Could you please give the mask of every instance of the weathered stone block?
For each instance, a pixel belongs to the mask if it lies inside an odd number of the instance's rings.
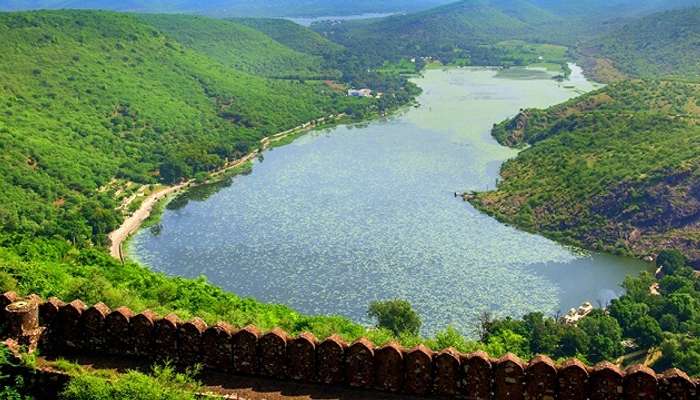
[[[377,389],[390,392],[397,392],[402,389],[402,385],[404,370],[403,350],[396,344],[391,343],[375,350],[375,355],[374,359],[375,371],[374,384]]]
[[[59,312],[60,308],[66,304],[59,299],[55,297],[50,297],[47,301],[39,304],[39,313],[40,325],[47,327],[50,332],[51,330],[51,326]]]
[[[346,376],[347,382],[351,387],[366,388],[371,388],[373,384],[374,372],[374,352],[373,345],[367,339],[363,338],[350,345],[347,350],[345,355],[346,365]]]
[[[10,291],[4,293],[0,295],[0,328],[6,324],[7,316],[5,309],[7,306],[17,301],[20,297],[14,291]]]
[[[287,333],[280,329],[275,329],[261,337],[258,344],[260,359],[260,375],[283,380],[286,376],[286,352],[288,336]]]
[[[177,363],[179,362],[178,331],[179,326],[182,323],[178,317],[174,314],[170,314],[155,321],[153,331],[154,358],[159,361],[171,361]]]
[[[128,308],[124,307],[120,307],[106,315],[104,324],[106,340],[105,349],[108,354],[117,355],[133,355],[136,353],[133,339],[133,334],[130,330],[130,320],[134,317],[134,313]]]
[[[571,359],[562,363],[558,369],[558,378],[559,400],[584,400],[588,399],[588,388],[589,376],[588,369],[579,360]]]
[[[635,365],[626,370],[624,381],[624,396],[625,400],[648,400],[655,399],[657,394],[657,378],[655,372],[649,368],[642,365]]]
[[[324,384],[333,385],[344,383],[346,378],[345,369],[345,353],[348,346],[343,340],[336,336],[331,336],[322,342],[317,349],[317,376],[319,381]]]
[[[662,374],[659,381],[658,394],[658,398],[661,400],[690,400],[694,398],[695,390],[696,392],[695,384],[685,373],[677,369],[670,369]]]
[[[404,367],[405,374],[404,389],[407,393],[417,395],[425,395],[429,393],[432,388],[432,360],[433,352],[423,345],[419,345],[406,353]]]
[[[43,354],[50,354],[56,351],[61,346],[55,326],[56,318],[60,310],[65,304],[64,302],[54,297],[50,297],[47,301],[39,304],[39,320],[40,326],[45,327],[45,331],[40,340],[39,346]]]
[[[85,310],[85,305],[79,300],[75,300],[63,306],[59,311],[56,317],[55,324],[55,333],[57,337],[57,343],[60,348],[65,351],[74,350],[78,349],[82,339],[82,333],[80,323],[82,314]]]
[[[104,350],[106,345],[107,340],[105,326],[105,322],[106,316],[112,311],[103,303],[98,303],[84,311],[81,316],[80,325],[83,334],[81,342],[81,349],[92,352],[100,352]]]
[[[618,367],[608,362],[603,362],[596,365],[592,370],[589,381],[590,389],[590,400],[622,400],[624,391],[623,382],[624,375]]]
[[[509,353],[502,357],[495,363],[494,370],[494,378],[495,400],[523,400],[525,393],[525,368],[523,362],[516,356]]]
[[[555,363],[549,357],[543,356],[538,356],[531,360],[526,369],[526,376],[525,399],[530,400],[554,400],[557,390],[557,371]]]
[[[490,359],[486,353],[480,351],[466,355],[460,356],[461,366],[461,372],[458,387],[458,397],[470,400],[487,400],[491,399],[493,377],[492,364]]]
[[[317,339],[310,333],[303,333],[298,337],[292,340],[288,343],[287,350],[287,362],[286,369],[288,377],[294,380],[306,382],[312,382],[316,380],[316,357]]]
[[[32,352],[37,348],[40,338],[46,329],[39,326],[39,299],[32,297],[23,300],[19,300],[6,306],[4,310],[6,314],[6,336],[15,343],[20,346],[24,346],[28,351]]]
[[[260,335],[259,330],[253,326],[249,326],[233,334],[232,338],[233,356],[233,364],[235,372],[240,374],[253,375],[258,374],[258,356],[257,349],[258,339]]]
[[[459,354],[453,348],[448,348],[438,353],[433,359],[433,388],[432,392],[439,396],[450,397],[456,396],[458,388],[458,384],[460,377],[460,365]]]
[[[205,366],[223,371],[231,371],[233,368],[233,349],[232,334],[234,330],[232,326],[224,322],[218,322],[217,324],[207,329],[202,336],[202,351],[203,361]]]
[[[132,342],[135,354],[150,359],[154,359],[156,355],[156,350],[154,346],[154,333],[155,323],[158,317],[153,311],[145,310],[130,319],[130,330],[132,337]]]
[[[195,318],[190,321],[183,323],[178,326],[178,362],[184,366],[192,366],[202,362],[202,335],[207,328],[207,324],[200,318]]]

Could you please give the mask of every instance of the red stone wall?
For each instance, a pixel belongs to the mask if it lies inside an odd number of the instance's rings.
[[[474,400],[646,400],[661,399],[686,400],[697,399],[696,382],[676,369],[659,374],[643,366],[635,366],[623,371],[608,362],[588,367],[573,359],[558,365],[545,355],[526,362],[510,354],[495,360],[482,352],[464,355],[450,348],[436,353],[422,346],[407,350],[393,343],[378,348],[364,338],[349,344],[334,336],[321,341],[307,333],[294,337],[279,329],[263,332],[253,326],[237,329],[225,323],[209,326],[202,320],[181,321],[174,315],[160,317],[149,311],[137,314],[124,307],[113,310],[101,303],[88,307],[78,300],[67,304],[55,298],[39,304],[39,324],[45,328],[41,343],[44,352],[65,355],[77,353],[128,355],[157,361],[170,360],[184,367],[199,364],[211,369],[234,374],[259,376],[273,379],[342,386],[439,398],[454,398]],[[6,305],[18,299],[14,293],[0,294],[0,305]],[[4,325],[9,314],[1,312],[0,326]]]

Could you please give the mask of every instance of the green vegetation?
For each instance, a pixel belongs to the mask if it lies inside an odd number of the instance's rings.
[[[511,319],[493,320],[484,317],[482,340],[489,342],[493,335],[516,337],[515,343],[521,343],[520,354],[548,354],[556,358],[576,357],[591,362],[614,360],[625,353],[642,349],[652,353],[656,350],[661,350],[661,358],[652,366],[657,370],[662,371],[671,367],[681,368],[692,376],[700,374],[700,343],[697,338],[700,319],[700,283],[692,270],[684,263],[671,272],[664,267],[665,275],[658,280],[648,273],[635,277],[628,277],[624,284],[627,294],[613,301],[606,310],[595,310],[576,325],[568,325],[539,313],[529,314],[518,320]],[[679,253],[669,252],[660,254],[660,259],[669,255],[676,259]],[[658,283],[658,294],[653,293],[649,288]]]
[[[0,10],[12,10],[58,8],[84,8],[107,9],[119,11],[160,12],[202,14],[220,17],[240,15],[277,17],[282,16],[298,16],[302,17],[336,15],[351,15],[369,13],[379,13],[417,10],[447,3],[452,0],[387,0],[379,2],[375,0],[354,0],[349,2],[345,0],[308,0],[300,3],[294,0],[270,0],[266,1],[252,0],[211,0],[204,2],[196,0],[163,1],[141,0],[131,0],[126,2],[113,0],[93,0],[89,2],[78,0],[7,0],[0,3]]]
[[[578,47],[585,58],[600,58],[609,60],[614,68],[629,76],[650,78],[673,77],[700,79],[700,56],[698,58],[700,38],[700,8],[694,8],[658,13],[633,21],[609,34],[586,42]],[[594,66],[590,68],[595,75],[600,77],[603,73]]]
[[[136,371],[130,371],[124,374],[116,374],[109,376],[104,376],[99,373],[93,373],[82,371],[74,375],[60,397],[61,400],[123,400],[194,400],[198,384],[188,373],[177,373],[171,366],[155,366],[152,372],[148,374]]]
[[[377,327],[387,329],[397,336],[404,334],[418,335],[422,323],[419,316],[413,309],[410,303],[404,300],[376,301],[370,303],[368,311],[368,316],[377,320]]]
[[[545,110],[524,110],[515,118],[495,126],[493,132],[499,142],[512,146],[532,145],[514,159],[505,163],[501,171],[502,179],[495,191],[480,194],[472,201],[475,205],[498,218],[528,230],[536,231],[558,240],[592,249],[644,256],[669,247],[681,249],[697,266],[700,261],[698,220],[700,180],[700,154],[696,151],[700,143],[699,108],[700,84],[660,81],[623,81]]]
[[[104,243],[106,234],[118,224],[121,217],[115,208],[114,192],[120,188],[108,185],[114,178],[144,184],[161,182],[170,183],[212,170],[256,147],[260,138],[301,124],[316,118],[339,112],[364,117],[378,109],[384,110],[410,98],[411,93],[386,101],[349,98],[323,83],[268,79],[231,68],[178,42],[135,16],[101,12],[63,11],[0,14],[0,51],[4,56],[0,71],[0,134],[3,156],[0,161],[0,229],[7,232],[65,238],[74,243]],[[201,18],[179,19],[192,22],[195,27],[202,25]],[[401,91],[401,81],[394,84]]]
[[[521,48],[516,51],[509,46],[497,44],[508,39],[534,39],[547,25],[562,22],[558,17],[542,9],[524,2],[512,1],[463,1],[413,14],[393,16],[379,20],[348,21],[341,23],[331,22],[315,25],[314,28],[332,40],[342,44],[356,54],[360,54],[379,65],[386,61],[397,62],[403,59],[415,59],[419,71],[428,59],[438,60],[444,64],[479,65],[506,65],[525,62]],[[535,58],[548,54],[531,55]]]
[[[280,19],[254,18],[242,18],[231,20],[260,31],[280,43],[290,48],[302,53],[318,56],[330,56],[345,51],[342,46],[330,41],[311,29],[302,26],[288,20]]]
[[[208,56],[219,63],[237,70],[270,77],[294,79],[336,79],[338,71],[322,70],[323,60],[309,51],[300,52],[255,29],[233,21],[183,15],[169,15],[145,14],[138,18],[155,27],[181,44]],[[308,43],[315,43],[305,36],[298,41],[303,44]]]
[[[404,78],[427,65],[533,65],[566,74],[567,47],[576,33],[594,29],[578,11],[547,0],[483,0],[459,2],[424,12],[376,20],[318,24],[320,34],[282,20],[216,20],[178,15],[130,15],[105,12],[67,11],[0,14],[0,151],[0,289],[130,307],[137,312],[149,308],[164,315],[173,312],[185,320],[200,315],[210,324],[222,319],[237,326],[280,327],[293,334],[309,331],[322,339],[336,333],[350,341],[366,335],[378,345],[397,339],[406,346],[424,343],[437,351],[450,346],[464,352],[482,349],[497,357],[511,351],[525,358],[541,352],[560,359],[575,356],[590,362],[614,359],[633,349],[661,349],[657,368],[675,366],[700,375],[700,284],[687,264],[700,265],[700,85],[678,80],[679,75],[698,77],[696,10],[652,15],[586,49],[632,76],[675,76],[676,81],[623,81],[546,110],[524,110],[514,119],[494,126],[493,134],[503,145],[530,147],[504,165],[497,191],[478,194],[472,203],[502,220],[561,241],[600,250],[645,256],[673,246],[682,252],[662,252],[657,259],[666,275],[659,280],[647,274],[625,281],[626,295],[571,326],[536,312],[517,319],[483,317],[479,342],[470,340],[449,327],[431,339],[419,336],[421,321],[409,303],[400,300],[371,303],[368,314],[379,322],[372,330],[339,316],[304,316],[283,305],[269,305],[227,293],[200,278],[193,280],[161,275],[130,261],[123,265],[110,258],[101,247],[122,218],[117,201],[141,184],[172,184],[192,177],[204,182],[210,172],[258,147],[261,138],[330,114],[344,113],[358,119],[387,112],[411,101],[419,91]],[[166,368],[149,375],[133,372],[121,377],[78,373],[62,397],[66,399],[101,398],[191,398],[197,383]],[[172,208],[205,198],[228,179],[202,186],[167,205]],[[382,98],[360,99],[345,96],[348,86],[383,92]],[[0,398],[21,399],[21,382],[4,383]],[[566,35],[553,26],[567,26]]]

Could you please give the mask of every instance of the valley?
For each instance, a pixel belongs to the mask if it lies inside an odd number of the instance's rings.
[[[693,381],[662,371],[679,367],[690,376],[700,376],[700,295],[697,271],[700,267],[700,14],[697,0],[587,0],[581,4],[554,0],[394,0],[383,2],[313,0],[292,6],[287,0],[211,2],[42,1],[0,3],[0,31],[0,289],[2,302],[44,307],[35,321],[48,327],[43,334],[58,338],[49,308],[80,327],[137,313],[160,327],[171,326],[178,368],[193,367],[199,354],[184,341],[210,334],[255,337],[253,348],[263,362],[252,374],[270,376],[267,365],[290,362],[295,346],[342,341],[372,355],[364,366],[437,352],[456,354],[457,363],[489,353],[496,396],[502,372],[543,353],[528,367],[560,364],[573,357],[611,372],[638,362],[659,389]],[[50,362],[70,375],[62,398],[132,398],[123,393],[162,393],[142,398],[192,398],[197,390],[196,372],[165,368],[133,373],[90,371],[61,359]],[[28,390],[8,370],[40,371],[36,358],[10,340],[0,346],[0,386],[15,398]],[[76,342],[65,330],[62,351],[84,351],[101,346],[98,326]],[[13,311],[0,312],[0,337],[15,333]],[[639,369],[619,373],[626,397]],[[420,379],[401,374],[407,394]],[[269,339],[287,348],[267,353]]]

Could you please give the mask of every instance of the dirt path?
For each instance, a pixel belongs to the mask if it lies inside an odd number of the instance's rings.
[[[195,184],[193,179],[174,186],[170,186],[153,193],[146,197],[139,208],[130,216],[124,221],[120,227],[108,235],[110,242],[110,255],[115,258],[123,262],[125,259],[125,254],[123,250],[123,243],[140,228],[144,221],[150,216],[154,206],[160,201],[172,194]],[[346,114],[340,114],[319,119],[271,136],[263,138],[260,142],[260,150],[256,150],[239,159],[230,162],[226,164],[221,168],[211,173],[209,177],[214,178],[255,158],[261,152],[268,148],[270,144],[281,140],[289,136],[315,127],[332,119],[337,119],[342,118]]]
[[[144,200],[139,208],[131,216],[126,219],[118,229],[109,234],[110,244],[110,255],[124,262],[124,256],[122,246],[125,240],[132,234],[139,229],[142,224],[150,215],[153,208],[156,203],[169,195],[178,191],[188,184],[186,182],[175,186],[166,187],[147,196]]]

